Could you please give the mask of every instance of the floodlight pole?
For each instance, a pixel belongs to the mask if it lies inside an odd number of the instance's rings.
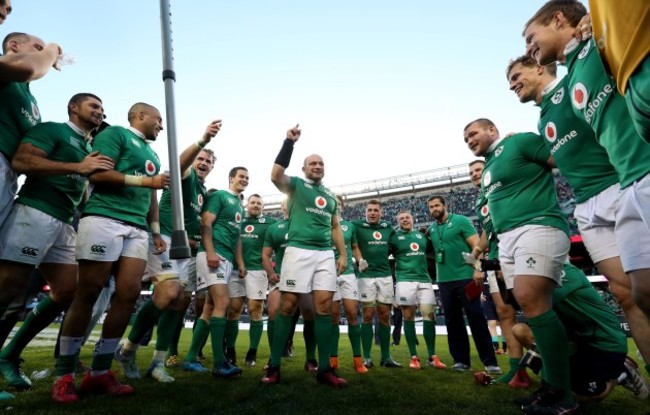
[[[189,258],[191,254],[187,234],[184,228],[184,216],[181,192],[181,179],[179,159],[176,137],[175,101],[174,94],[175,73],[173,69],[173,55],[171,21],[170,0],[160,0],[162,42],[163,50],[163,69],[162,76],[165,86],[168,150],[170,169],[170,184],[172,207],[173,229],[169,254],[171,259],[178,259]]]

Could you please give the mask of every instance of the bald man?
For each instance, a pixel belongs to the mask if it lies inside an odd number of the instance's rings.
[[[148,254],[148,230],[152,233],[155,251],[162,254],[167,246],[161,236],[156,190],[169,187],[169,176],[160,174],[160,160],[147,141],[154,140],[162,129],[162,119],[159,110],[146,103],[135,103],[128,112],[129,127],[110,126],[103,131],[94,139],[93,150],[115,161],[114,170],[93,173],[88,177],[94,188],[79,223],[76,254],[79,265],[78,287],[62,328],[60,351],[55,370],[57,378],[52,388],[52,400],[64,404],[76,402],[79,398],[75,389],[74,372],[85,329],[89,324],[93,306],[112,272],[115,276],[116,288],[111,307],[102,326],[102,334],[96,346],[90,371],[84,377],[78,390],[82,393],[106,393],[116,396],[133,394],[133,388],[118,381],[110,368],[120,340],[127,326],[140,292],[141,278],[144,273]]]
[[[301,294],[312,293],[315,312],[315,332],[319,355],[319,365],[317,373],[317,382],[336,387],[347,387],[347,381],[336,374],[329,364],[331,328],[331,306],[333,295],[337,288],[337,274],[341,274],[347,268],[347,253],[338,215],[338,205],[335,195],[321,183],[325,172],[323,158],[315,154],[308,156],[305,160],[302,168],[305,178],[291,177],[284,173],[289,164],[295,143],[301,134],[298,124],[287,131],[286,139],[272,169],[271,179],[278,189],[288,195],[288,208],[291,219],[288,231],[288,241],[283,260],[280,281],[281,300],[279,312],[276,317],[275,332],[272,348],[271,362],[261,382],[268,384],[280,383],[280,372],[281,354],[288,337],[291,324],[291,318],[298,304]],[[341,253],[336,261],[332,245]]]

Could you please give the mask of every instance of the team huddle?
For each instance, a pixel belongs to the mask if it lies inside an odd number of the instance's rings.
[[[182,151],[179,158],[184,227],[190,240],[191,258],[174,260],[169,254],[174,220],[169,178],[150,144],[164,127],[159,109],[139,101],[127,111],[128,127],[107,126],[100,96],[81,92],[70,97],[66,122],[43,122],[28,85],[58,65],[62,48],[30,34],[15,32],[5,36],[0,64],[0,171],[5,179],[0,185],[0,320],[3,344],[16,321],[10,317],[14,304],[22,302],[29,277],[37,268],[52,289],[0,352],[0,372],[13,389],[30,389],[31,381],[21,370],[21,354],[34,337],[65,311],[58,344],[51,400],[63,404],[75,403],[81,394],[132,395],[135,389],[117,379],[110,366],[116,359],[128,379],[141,378],[136,352],[152,327],[157,324],[154,354],[145,376],[166,384],[175,381],[166,368],[178,365],[189,372],[211,372],[215,378],[231,379],[242,373],[235,352],[240,317],[245,305],[250,316],[249,347],[244,360],[247,367],[257,366],[266,303],[269,356],[261,382],[270,385],[281,382],[281,362],[299,310],[303,318],[306,372],[315,372],[317,382],[334,387],[349,385],[338,373],[340,309],[345,309],[354,372],[367,375],[375,365],[371,349],[376,336],[380,347],[379,367],[401,369],[390,353],[391,307],[401,308],[412,370],[421,370],[415,323],[417,310],[421,314],[427,366],[444,371],[448,366],[436,355],[435,294],[427,268],[427,246],[433,249],[453,371],[468,371],[471,366],[465,316],[485,372],[476,378],[522,390],[531,387],[528,369],[541,374],[541,388],[514,401],[527,414],[573,414],[579,410],[578,400],[602,400],[619,384],[645,400],[649,388],[628,353],[627,340],[613,312],[592,287],[583,272],[566,261],[570,245],[568,222],[558,203],[551,168],[558,168],[576,194],[575,217],[587,250],[623,310],[640,353],[650,373],[650,149],[650,6],[644,0],[629,0],[622,11],[602,0],[590,1],[591,15],[578,0],[551,0],[524,25],[525,55],[511,61],[506,70],[508,85],[522,103],[533,102],[540,108],[539,133],[521,133],[502,137],[493,121],[480,117],[465,125],[463,139],[477,160],[469,164],[470,180],[480,190],[475,210],[482,229],[479,235],[469,218],[449,212],[444,196],[432,195],[426,203],[433,224],[418,230],[408,209],[398,212],[396,229],[382,215],[382,201],[368,201],[365,220],[344,221],[344,198],[324,187],[325,164],[317,153],[304,158],[301,177],[286,175],[301,128],[291,127],[272,166],[271,182],[288,197],[282,205],[283,220],[264,215],[264,200],[257,194],[242,196],[249,184],[248,170],[241,165],[230,169],[227,189],[208,191],[204,183],[217,159],[208,146],[222,127],[221,119],[210,122],[199,140]],[[80,353],[100,294],[112,279],[116,288],[88,369],[77,383]],[[509,369],[504,372],[498,365],[477,289],[486,277],[508,347]],[[177,348],[185,313],[194,294],[201,305],[189,350],[180,363]],[[122,341],[140,292],[143,274],[155,284],[152,297],[140,308],[126,339]],[[206,367],[200,353],[209,336],[211,343],[213,368]],[[10,0],[0,0],[0,24],[12,12]],[[557,62],[567,67],[567,76],[557,79]],[[516,323],[516,310],[522,310],[528,324]],[[0,392],[0,401],[14,398],[9,392]],[[27,177],[18,192],[17,175]]]

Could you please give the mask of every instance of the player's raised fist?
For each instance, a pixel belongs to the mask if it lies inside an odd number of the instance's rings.
[[[301,132],[300,127],[299,129],[299,124],[296,124],[296,126],[288,130],[286,138],[291,140],[295,142],[296,141],[300,138]]]

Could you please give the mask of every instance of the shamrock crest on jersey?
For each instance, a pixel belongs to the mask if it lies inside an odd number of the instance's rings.
[[[564,97],[564,88],[562,88],[555,92],[555,93],[551,98],[551,102],[556,105],[560,104],[562,101]]]
[[[343,232],[346,232],[348,230],[348,226],[346,225],[341,225],[341,228]]]

